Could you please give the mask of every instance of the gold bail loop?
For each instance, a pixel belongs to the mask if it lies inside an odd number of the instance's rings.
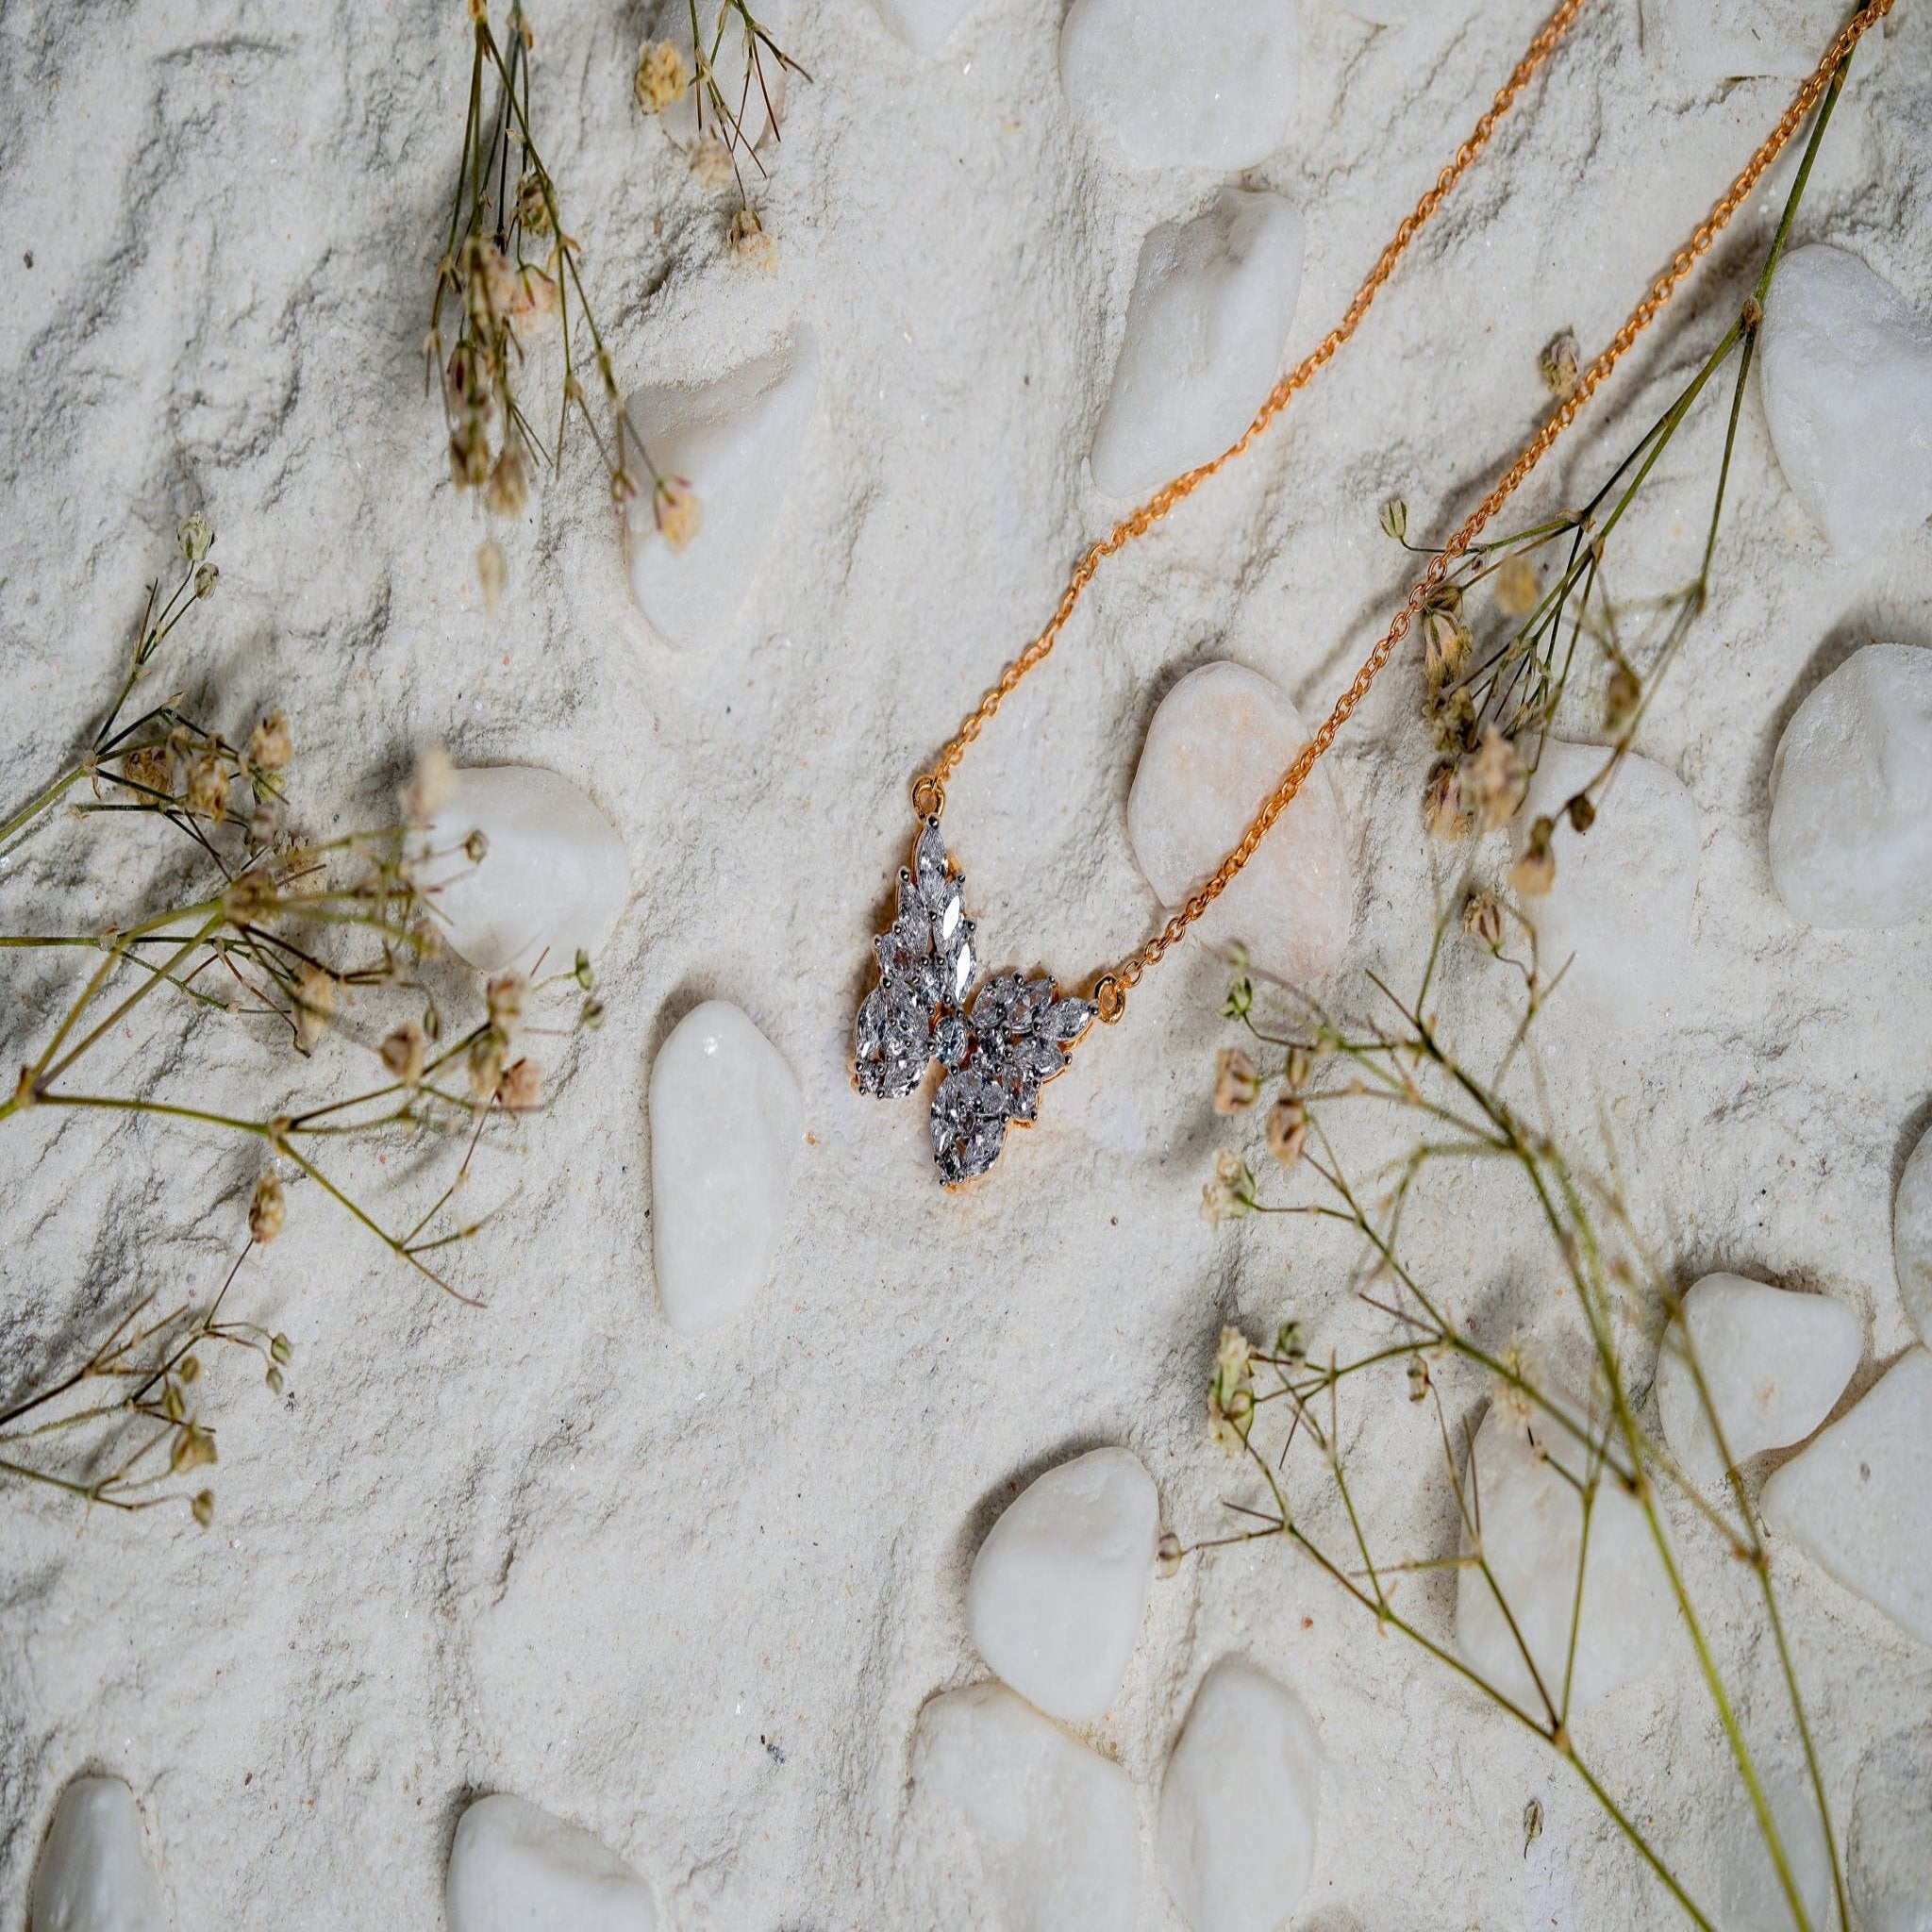
[[[1115,974],[1108,973],[1101,975],[1093,984],[1092,997],[1098,1009],[1098,1016],[1103,1024],[1111,1024],[1117,1023],[1124,1014],[1126,1002],[1125,991]]]
[[[942,816],[945,806],[945,797],[943,786],[938,777],[931,774],[924,774],[914,780],[911,790],[911,796],[916,815],[923,819]]]

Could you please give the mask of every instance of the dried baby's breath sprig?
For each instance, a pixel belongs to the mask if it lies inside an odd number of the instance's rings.
[[[1485,1554],[1476,1436],[1450,1417],[1491,1398],[1524,1421],[1539,1452],[1576,1490],[1580,1523],[1574,1602],[1581,1606],[1596,1494],[1611,1485],[1638,1509],[1741,1788],[1796,1924],[1824,1932],[1807,1913],[1787,1845],[1740,1719],[1739,1694],[1709,1641],[1707,1614],[1662,1508],[1666,1493],[1750,1580],[1833,1860],[1839,1925],[1850,1925],[1827,1796],[1762,1534],[1739,1478],[1719,1506],[1683,1473],[1640,1412],[1630,1338],[1657,1332],[1676,1304],[1671,1277],[1645,1251],[1614,1174],[1593,1175],[1571,1157],[1554,1123],[1523,1110],[1509,1085],[1547,991],[1532,962],[1524,974],[1523,1013],[1493,1072],[1466,1059],[1432,1015],[1431,986],[1454,924],[1499,946],[1506,908],[1480,892],[1442,919],[1419,990],[1404,1000],[1378,982],[1374,1023],[1346,1026],[1310,999],[1294,999],[1287,1031],[1265,1031],[1251,1009],[1239,1017],[1250,1038],[1306,1049],[1328,1076],[1291,1088],[1286,1068],[1268,1115],[1272,1141],[1278,1109],[1293,1107],[1307,1141],[1298,1164],[1309,1198],[1264,1202],[1248,1176],[1243,1213],[1308,1215],[1351,1229],[1363,1246],[1357,1300],[1388,1323],[1388,1335],[1351,1358],[1312,1357],[1292,1323],[1263,1351],[1224,1329],[1208,1384],[1210,1438],[1243,1462],[1262,1493],[1236,1506],[1241,1526],[1176,1551],[1174,1560],[1228,1544],[1280,1541],[1298,1551],[1384,1631],[1400,1638],[1557,1751],[1691,1924],[1714,1932],[1716,1924],[1667,1855],[1655,1805],[1626,1805],[1571,1724],[1571,1672],[1541,1673],[1509,1596]],[[1433,1286],[1412,1228],[1440,1224],[1434,1214],[1408,1211],[1421,1191],[1462,1186],[1474,1161],[1491,1164],[1506,1177],[1563,1291],[1549,1308],[1568,1321],[1593,1374],[1587,1404],[1554,1384],[1521,1345],[1493,1346],[1457,1313],[1454,1296],[1470,1289],[1460,1250],[1442,1258],[1454,1286]],[[1447,1491],[1457,1500],[1457,1547],[1407,1556],[1392,1549],[1357,1487],[1357,1464],[1413,1405],[1433,1406]],[[1533,1696],[1494,1681],[1459,1651],[1439,1603],[1410,1580],[1448,1572],[1490,1593],[1519,1652]],[[1337,1108],[1387,1125],[1387,1162],[1358,1177],[1326,1125]],[[1220,1155],[1209,1198],[1225,1203],[1247,1166],[1231,1148]],[[1688,1336],[1683,1339],[1704,1416],[1723,1453],[1723,1430]],[[1574,1443],[1573,1471],[1549,1452]],[[1528,1078],[1529,1099],[1540,1106],[1545,1084]]]
[[[69,784],[85,775],[96,795],[80,812],[137,813],[183,836],[200,875],[171,891],[162,908],[134,910],[106,933],[0,933],[5,948],[79,951],[99,958],[0,1107],[0,1133],[24,1133],[26,1116],[88,1112],[139,1116],[255,1140],[276,1164],[264,1172],[249,1209],[252,1240],[266,1244],[285,1226],[284,1181],[309,1181],[430,1282],[457,1293],[441,1271],[442,1251],[478,1232],[480,1221],[451,1224],[448,1209],[490,1120],[537,1104],[541,1076],[529,1058],[509,1066],[507,1048],[536,990],[513,974],[491,980],[476,1023],[449,1040],[423,969],[440,954],[438,896],[465,858],[481,859],[480,837],[438,853],[427,824],[449,800],[453,779],[445,758],[425,752],[404,796],[410,822],[307,841],[261,834],[262,814],[231,808],[242,788],[280,803],[295,737],[279,710],[267,714],[242,751],[168,701],[124,727],[118,715],[174,617],[151,596],[132,674],[73,778],[46,788],[8,824],[16,834],[43,822]],[[380,1074],[341,1096],[295,1105],[279,1093],[255,1112],[216,1106],[175,1091],[179,1029],[162,1015],[157,994],[280,1034],[303,1056],[368,1054]],[[394,1229],[336,1177],[335,1148],[400,1138],[446,1139],[457,1161],[453,1177],[412,1225]],[[86,1077],[110,1041],[123,1060],[132,1040],[138,1064],[92,1087]],[[589,979],[589,960],[555,979],[578,992]],[[447,1083],[467,1069],[473,1079],[468,1094]],[[149,1044],[158,1072],[138,1063]]]
[[[508,520],[523,514],[535,471],[559,468],[573,414],[586,428],[608,475],[612,501],[627,503],[657,472],[624,411],[613,365],[590,304],[580,271],[581,245],[563,224],[558,185],[543,160],[532,128],[529,60],[535,39],[519,0],[511,0],[505,42],[497,40],[485,4],[472,5],[472,71],[459,167],[444,254],[438,267],[425,350],[429,381],[442,394],[452,477],[458,489],[479,492],[489,515]],[[554,326],[561,343],[562,375],[554,437],[547,447],[525,408],[523,384],[532,342]],[[493,610],[502,593],[507,565],[493,537],[477,553],[486,605]],[[608,414],[601,426],[579,373],[588,358]]]
[[[1842,80],[1842,65],[1819,107],[1806,151],[1753,288],[1695,373],[1582,506],[1468,547],[1422,611],[1424,715],[1439,753],[1463,758],[1457,801],[1449,798],[1440,765],[1425,780],[1424,821],[1444,838],[1498,828],[1508,791],[1491,736],[1518,748],[1524,768],[1534,768],[1577,671],[1595,658],[1606,670],[1601,719],[1611,739],[1601,768],[1577,795],[1592,803],[1630,750],[1649,702],[1707,603],[1732,457],[1763,310]],[[1727,368],[1731,372],[1729,413],[1697,571],[1689,583],[1635,603],[1613,602],[1606,583],[1625,518],[1681,429]],[[1565,399],[1576,391],[1580,360],[1575,336],[1565,330],[1547,346],[1539,361],[1553,395]],[[1498,635],[1465,629],[1471,591],[1487,583],[1503,627]],[[1549,878],[1544,853],[1536,854],[1524,872],[1531,887]],[[1407,515],[1384,527],[1409,547],[1433,553],[1435,547],[1409,543]]]
[[[1216,1112],[1225,1115],[1241,1112],[1254,1104],[1260,1091],[1259,1074],[1248,1054],[1240,1047],[1222,1048],[1217,1057],[1213,1105]]]
[[[695,76],[686,82],[682,50],[668,42],[647,41],[641,50],[634,89],[639,107],[647,115],[659,114],[690,88],[693,94],[697,133],[687,154],[693,173],[706,187],[735,186],[740,208],[726,235],[733,255],[768,273],[776,257],[751,204],[744,165],[747,160],[761,178],[767,171],[758,151],[767,129],[773,142],[782,140],[780,109],[774,89],[774,75],[810,79],[803,66],[782,50],[746,0],[723,0],[708,35],[704,32],[696,0],[688,0],[690,27],[695,58]],[[763,127],[753,133],[752,117],[755,107],[762,116]]]

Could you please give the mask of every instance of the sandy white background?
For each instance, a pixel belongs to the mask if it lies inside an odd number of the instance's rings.
[[[1370,1331],[1347,1302],[1347,1254],[1276,1224],[1215,1233],[1196,1211],[1219,1135],[1207,1107],[1222,968],[1183,949],[1081,1057],[988,1186],[961,1201],[932,1184],[918,1113],[851,1092],[842,1065],[875,905],[907,838],[904,783],[1045,612],[1078,548],[1116,509],[1084,468],[1142,235],[1208,199],[1206,171],[1133,172],[1070,120],[1055,69],[1059,8],[981,0],[941,58],[919,62],[856,0],[793,18],[789,41],[816,81],[796,91],[764,207],[781,267],[749,275],[722,247],[725,207],[699,188],[629,96],[638,6],[541,8],[534,86],[622,375],[676,381],[722,371],[807,322],[817,332],[821,399],[773,548],[737,624],[705,651],[675,657],[638,634],[599,478],[582,447],[507,543],[510,582],[486,619],[419,354],[468,81],[458,8],[9,5],[0,16],[0,764],[9,799],[53,772],[107,696],[177,517],[206,511],[224,568],[177,680],[232,730],[278,701],[298,741],[297,801],[313,829],[372,816],[429,738],[464,761],[532,761],[572,776],[625,838],[635,899],[602,960],[608,1015],[490,1184],[521,1195],[467,1257],[465,1310],[411,1280],[298,1190],[290,1231],[247,1278],[250,1305],[299,1352],[286,1401],[230,1373],[214,1391],[222,1516],[83,1521],[53,1499],[8,1493],[0,1520],[0,1920],[14,1925],[59,1787],[86,1768],[142,1794],[180,1927],[434,1925],[453,1821],[467,1795],[508,1789],[606,1836],[652,1876],[680,1926],[901,1927],[983,1922],[961,1843],[907,1798],[907,1744],[921,1702],[974,1677],[960,1610],[965,1568],[1011,1488],[1073,1446],[1123,1441],[1187,1535],[1223,1523],[1228,1468],[1205,1441],[1205,1374],[1221,1320],[1300,1314],[1323,1347]],[[1551,334],[1601,341],[1782,107],[1789,84],[1700,91],[1647,49],[1632,0],[1605,0],[1429,233],[1354,347],[1239,471],[1111,568],[953,790],[949,831],[991,952],[1075,976],[1138,942],[1155,909],[1123,837],[1122,808],[1159,692],[1194,663],[1230,656],[1320,708],[1405,583],[1376,506],[1403,492],[1420,527],[1449,521],[1529,432]],[[1931,644],[1924,532],[1854,567],[1829,557],[1775,470],[1755,397],[1746,409],[1718,588],[1644,747],[1688,783],[1703,817],[1693,968],[1666,1016],[1629,1037],[1552,1014],[1546,1063],[1590,1131],[1600,1109],[1655,1240],[1685,1281],[1719,1265],[1844,1297],[1867,1320],[1871,1366],[1907,1336],[1890,1267],[1890,1192],[1932,1091],[1932,931],[1824,935],[1797,927],[1771,890],[1763,840],[1770,756],[1785,718],[1822,674],[1872,636]],[[1204,1566],[1156,1589],[1128,1683],[1094,1740],[1128,1767],[1150,1820],[1161,1762],[1201,1672],[1239,1649],[1307,1700],[1330,1759],[1315,1883],[1297,1923],[1321,1932],[1672,1922],[1551,1758],[1391,1643],[1280,1549]],[[0,1381],[23,1377],[140,1292],[213,1278],[240,1230],[253,1157],[181,1131],[11,1121],[0,1135]],[[1304,208],[1307,265],[1291,353],[1314,341],[1541,16],[1520,0],[1371,30],[1319,0],[1305,5],[1302,95],[1288,145],[1250,176]],[[657,1309],[650,1262],[644,1085],[655,1044],[708,995],[739,1002],[805,1086],[810,1143],[774,1281],[748,1320],[692,1345]],[[1851,82],[1802,217],[1932,308],[1932,19],[1907,0]],[[1361,880],[1354,965],[1411,976],[1427,941],[1412,666],[1392,671],[1334,755]],[[1789,1552],[1785,1599],[1842,1796],[1868,1744],[1932,1710],[1932,1657]],[[1685,1657],[1589,1720],[1591,1742],[1694,1876],[1729,1808],[1718,1742]],[[162,847],[115,821],[43,835],[0,878],[8,924],[101,923],[150,891]],[[1654,411],[1724,324],[1778,181],[1537,501],[1581,488]],[[1549,1280],[1528,1239],[1457,1191],[1417,1224],[1435,1278],[1506,1336],[1549,1319]],[[124,1076],[267,1100],[345,1078],[325,1051],[310,1069],[226,1023],[187,1026],[158,1074],[128,1042]],[[1689,575],[1720,423],[1689,435],[1633,531],[1624,588],[1664,589]],[[1397,1412],[1362,1455],[1369,1501],[1395,1542],[1440,1542],[1453,1518],[1425,1441]],[[59,966],[8,967],[4,1045],[16,1058],[56,1008]],[[1767,1662],[1739,1620],[1721,1625],[1768,1746],[1779,1736]],[[1443,997],[1478,1041],[1497,1037],[1497,987],[1473,963]],[[1177,1924],[1147,1868],[1142,1924]]]

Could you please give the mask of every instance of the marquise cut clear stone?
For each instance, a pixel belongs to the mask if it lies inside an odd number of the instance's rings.
[[[1046,1037],[1061,1044],[1070,1044],[1078,1039],[1097,1016],[1098,1008],[1096,1003],[1074,997],[1058,1000],[1048,1011],[1041,1022],[1041,1030]]]
[[[887,1003],[883,986],[875,986],[861,1002],[856,1022],[856,1044],[858,1057],[861,1061],[875,1059],[882,1052],[887,1024]]]
[[[916,846],[913,870],[919,896],[928,909],[938,909],[943,901],[948,882],[948,857],[936,817],[928,820]]]
[[[936,1057],[947,1069],[956,1070],[964,1062],[969,1049],[971,1037],[964,1021],[957,1011],[946,1013],[941,1021],[934,1037]]]

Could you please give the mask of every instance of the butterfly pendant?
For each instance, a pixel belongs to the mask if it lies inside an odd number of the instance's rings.
[[[949,858],[936,816],[927,818],[917,839],[911,866],[900,870],[895,921],[874,941],[880,978],[859,1005],[855,1030],[855,1081],[861,1092],[887,1100],[911,1095],[933,1060],[943,1069],[930,1106],[929,1126],[940,1181],[951,1188],[988,1173],[1002,1151],[1008,1125],[1033,1124],[1041,1085],[1059,1074],[1099,1011],[1093,1001],[1059,995],[1053,978],[1005,974],[987,977],[972,991],[978,962],[974,947],[974,924],[964,912],[963,877]]]

